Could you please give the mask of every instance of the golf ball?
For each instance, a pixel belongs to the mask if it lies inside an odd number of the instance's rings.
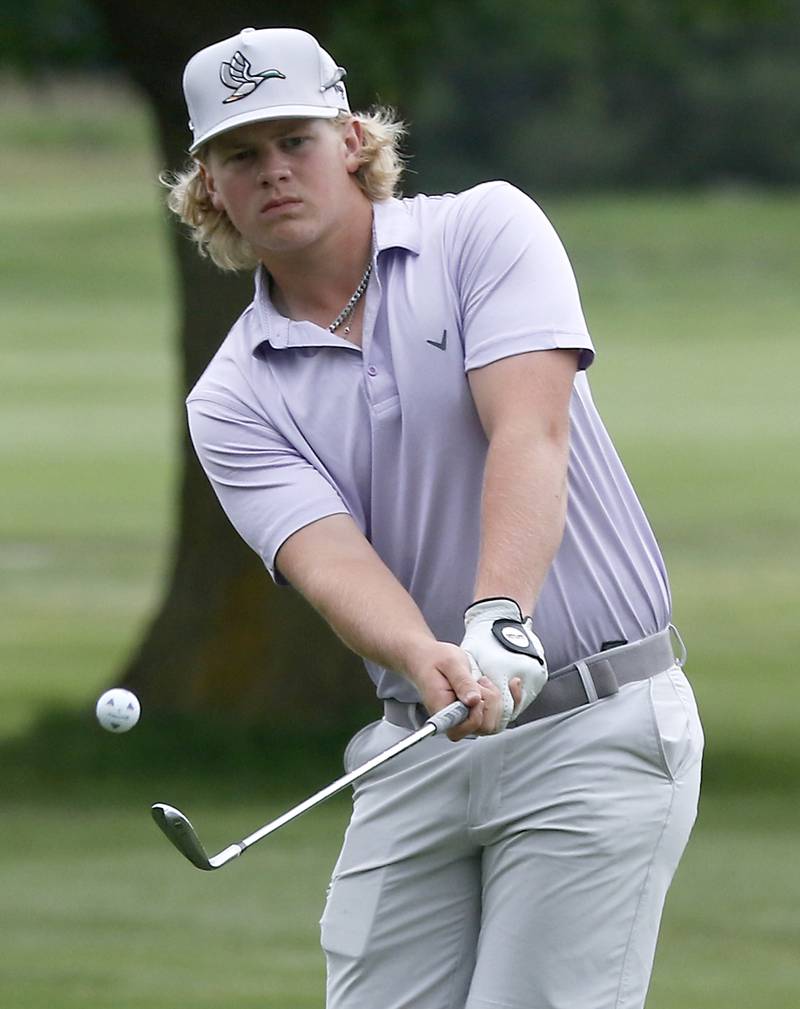
[[[109,732],[120,733],[127,732],[137,724],[141,711],[141,706],[136,696],[130,691],[120,688],[113,688],[103,693],[98,700],[96,706],[96,716],[101,726]]]

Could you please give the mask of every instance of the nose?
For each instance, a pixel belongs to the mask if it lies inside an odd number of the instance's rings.
[[[278,150],[272,149],[264,152],[261,156],[259,164],[258,181],[262,186],[273,185],[277,183],[286,181],[290,175],[289,167],[285,156]]]

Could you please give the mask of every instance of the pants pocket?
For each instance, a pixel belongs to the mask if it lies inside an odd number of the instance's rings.
[[[410,730],[396,726],[382,718],[368,724],[356,732],[347,745],[343,759],[345,769],[348,773],[361,764],[371,759],[409,734]]]
[[[673,781],[679,778],[701,758],[704,744],[704,736],[692,688],[681,669],[676,666],[671,669],[652,678],[649,682],[649,696],[659,755],[663,771]]]
[[[346,746],[343,757],[343,763],[346,774],[356,767],[359,763],[363,763],[363,759],[359,759],[363,751],[365,742],[376,726],[380,725],[380,719],[364,726],[353,735]]]
[[[322,948],[327,953],[355,959],[363,955],[371,933],[386,873],[385,859],[390,839],[380,834],[369,837],[368,850],[360,852],[353,851],[355,845],[353,837],[347,839],[329,887],[326,904],[320,923]],[[359,847],[365,846],[363,838]]]

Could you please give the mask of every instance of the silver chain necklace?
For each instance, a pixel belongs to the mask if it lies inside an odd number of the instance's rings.
[[[332,323],[328,326],[328,330],[333,333],[352,316],[358,303],[366,290],[368,285],[372,270],[372,259],[370,256],[370,260],[360,281],[356,289],[341,312]],[[345,325],[344,334],[349,335],[351,331],[350,325]]]

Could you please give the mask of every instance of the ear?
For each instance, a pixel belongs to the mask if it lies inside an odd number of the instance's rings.
[[[343,137],[345,148],[345,164],[348,171],[353,175],[362,166],[362,153],[364,140],[363,125],[358,119],[352,119],[344,130]]]
[[[222,213],[225,209],[224,204],[216,186],[215,179],[213,173],[205,162],[198,162],[200,174],[208,196],[215,210]]]

